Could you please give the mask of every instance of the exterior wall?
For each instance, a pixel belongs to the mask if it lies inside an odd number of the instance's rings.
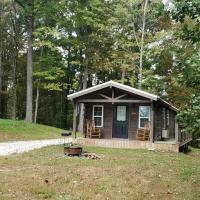
[[[85,105],[85,115],[84,117],[86,122],[86,119],[92,120],[93,109],[93,105],[103,105],[104,107],[103,126],[101,129],[102,135],[103,138],[107,138],[108,139],[112,138],[112,104],[110,103],[103,103],[99,104],[95,103],[88,103],[86,104]],[[86,124],[85,122],[85,127],[84,132],[86,132]]]
[[[169,125],[168,130],[169,128],[169,134],[170,138],[175,138],[175,121],[176,115],[174,111],[170,110],[169,113]]]
[[[95,103],[86,103],[85,106],[85,120],[88,119],[92,120],[93,105],[103,105],[104,107],[104,115],[103,128],[101,128],[102,136],[103,138],[110,139],[112,138],[113,117],[113,104],[109,103],[103,103],[99,104]],[[128,119],[129,117],[128,124],[128,139],[133,140],[137,139],[136,138],[137,131],[139,122],[139,106],[150,106],[150,104],[134,104],[130,103],[132,104],[128,104]],[[160,105],[154,105],[154,141],[158,141],[162,140],[162,108],[164,108]],[[169,112],[169,126],[166,128],[169,130],[169,134],[170,138],[175,138],[175,112],[171,110]],[[86,132],[86,124],[85,122],[85,127],[84,132]]]
[[[163,128],[162,127],[163,121],[162,110],[164,106],[163,106],[159,104],[155,104],[154,109],[154,140],[157,141],[162,140],[162,132]],[[175,121],[176,113],[174,111],[170,110],[169,111],[169,126],[166,126],[166,129],[169,130],[169,138],[172,139],[172,138],[175,139]],[[165,116],[166,124],[167,122],[167,117]],[[167,111],[168,107],[167,109],[166,107],[166,113]]]
[[[84,115],[85,120],[88,119],[92,120],[93,105],[103,105],[104,107],[104,115],[103,128],[101,128],[102,136],[103,138],[110,139],[112,138],[113,117],[113,104],[109,103],[104,103],[100,104],[94,103],[88,103],[86,104],[85,105],[85,117]],[[150,104],[128,104],[128,139],[133,140],[137,139],[136,138],[137,131],[139,122],[139,106],[150,106]],[[86,124],[85,122],[85,127],[84,132],[86,132]],[[122,105],[121,103],[120,105]]]
[[[154,140],[161,140],[162,138],[162,107],[159,106],[161,105],[158,105],[154,104]]]
[[[127,137],[131,140],[135,140],[136,138],[137,131],[139,123],[139,106],[151,106],[150,104],[146,104],[142,103],[144,104],[129,104],[129,119],[128,134],[129,137]]]
[[[113,105],[117,105],[118,104],[106,103],[85,103],[85,117],[84,115],[85,120],[88,119],[92,119],[93,105],[103,105],[104,107],[104,117],[103,128],[101,128],[103,138],[110,139],[112,138],[113,120]],[[136,138],[137,131],[139,122],[139,106],[143,105],[144,106],[151,106],[151,103],[122,103],[119,105],[128,105],[128,139],[133,140],[137,139]],[[162,140],[162,109],[165,104],[162,103],[158,101],[159,102],[153,102],[154,106],[154,114],[153,119],[154,117],[153,137],[154,141],[158,141]],[[111,88],[107,88],[96,92],[94,92],[83,96],[76,100],[87,99],[105,99],[105,98],[98,94],[103,94],[108,96],[111,97],[112,95]],[[170,138],[175,138],[175,117],[176,113],[172,110],[169,110],[169,126],[165,128],[169,129],[169,134]],[[114,88],[114,97],[125,94],[127,95],[121,98],[123,99],[140,100],[148,100],[146,98],[131,94],[118,89]],[[86,132],[86,124],[85,122],[85,127],[84,132]]]
[[[136,137],[137,130],[138,126],[138,120],[139,106],[138,108],[137,104],[129,104],[129,118],[128,133],[128,137],[130,140],[134,140]]]

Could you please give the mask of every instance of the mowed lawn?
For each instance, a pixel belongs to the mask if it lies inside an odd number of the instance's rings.
[[[200,199],[200,150],[194,149],[187,155],[180,153],[164,153],[145,150],[118,149],[114,149],[95,147],[84,147],[85,150],[95,153],[101,156],[101,160],[91,160],[87,158],[79,157],[67,157],[63,156],[63,146],[53,146],[31,151],[32,152],[4,157],[0,157],[0,199],[20,199],[18,200],[31,199],[39,200],[41,199],[64,200],[102,200],[110,199],[114,200],[123,199],[175,199],[196,200]]]
[[[65,131],[64,130],[57,128],[54,127],[37,124],[30,123],[23,121],[17,121],[2,119],[0,119],[0,142],[10,141],[17,140],[29,140],[44,139],[48,139],[59,138],[61,133],[61,132]]]

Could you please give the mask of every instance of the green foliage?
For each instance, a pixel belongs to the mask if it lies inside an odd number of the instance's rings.
[[[19,52],[17,59],[17,115],[19,119],[24,119],[25,112],[26,90],[26,37],[27,33],[26,22],[27,15],[33,12],[34,16],[33,67],[34,76],[33,80],[34,92],[32,98],[36,99],[36,87],[40,90],[38,116],[38,122],[66,128],[72,125],[72,105],[67,100],[67,95],[83,88],[83,81],[86,76],[88,88],[93,84],[113,80],[137,87],[138,81],[142,19],[144,1],[138,0],[118,0],[114,1],[100,0],[83,1],[79,0],[60,1],[48,0],[34,0],[34,8],[23,0],[12,1],[0,2],[2,12],[1,29],[3,49],[2,60],[4,72],[3,77],[3,92],[2,111],[5,117],[10,117],[12,108],[11,104],[12,100],[12,79],[10,75],[12,71],[14,38],[12,26],[11,14],[16,17]],[[196,99],[200,91],[200,68],[199,45],[200,37],[199,14],[200,5],[199,0],[190,1],[184,0],[173,0],[174,9],[168,12],[161,0],[156,0],[148,2],[144,40],[143,79],[142,85],[143,89],[161,96],[178,107],[182,111],[188,115],[188,120],[190,112],[186,109],[191,108],[191,113],[196,112],[190,99]],[[196,131],[197,115],[195,119],[191,117],[195,123],[191,129]],[[186,117],[182,117],[187,121]]]
[[[200,137],[200,98],[199,94],[198,96],[193,95],[192,99],[189,106],[183,111],[179,114],[177,118],[180,123],[185,127],[185,132],[193,133],[195,138],[195,139]]]
[[[186,40],[190,40],[194,43],[199,42],[200,38],[200,24],[199,26],[200,19],[199,21],[200,13],[200,1],[198,0],[189,1],[185,0],[181,0],[181,1],[174,1],[176,9],[173,10],[172,15],[174,19],[180,22],[181,22],[181,30],[179,34],[180,34],[181,38],[185,39]]]

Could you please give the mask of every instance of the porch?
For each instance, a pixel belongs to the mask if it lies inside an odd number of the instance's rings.
[[[87,121],[93,121],[94,127],[98,129],[97,134],[100,138],[96,139],[85,138],[80,141],[87,145],[98,146],[116,148],[155,149],[166,151],[173,151],[178,152],[180,146],[187,144],[190,140],[190,138],[186,138],[180,131],[181,130],[176,121],[176,115],[179,109],[177,109],[159,97],[155,95],[124,85],[111,81],[104,83],[67,96],[69,99],[73,101],[74,106],[73,123],[73,132],[76,133],[78,123],[80,132],[84,133],[86,138],[87,136],[92,134],[87,134]],[[144,137],[146,141],[139,141],[138,133],[145,128],[145,123],[149,123],[148,137]]]
[[[110,148],[117,148],[136,149],[140,149],[155,150],[164,151],[175,152],[179,152],[179,145],[173,141],[169,141],[155,142],[153,143],[149,141],[130,140],[126,139],[104,139],[78,138],[76,142],[82,145],[91,146],[96,146]]]

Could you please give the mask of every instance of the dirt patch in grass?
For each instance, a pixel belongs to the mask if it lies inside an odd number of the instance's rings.
[[[97,200],[108,199],[112,200],[125,199],[200,199],[200,160],[196,158],[200,154],[200,150],[193,150],[189,155],[170,153],[166,153],[152,152],[144,150],[114,149],[91,147],[83,148],[88,151],[103,155],[103,159],[97,160],[93,160],[82,157],[80,158],[66,158],[63,154],[63,146],[54,146],[32,151],[24,154],[0,158],[0,199],[38,199],[36,200],[45,199],[64,200],[68,199],[73,200],[84,199],[88,200],[92,199]]]

